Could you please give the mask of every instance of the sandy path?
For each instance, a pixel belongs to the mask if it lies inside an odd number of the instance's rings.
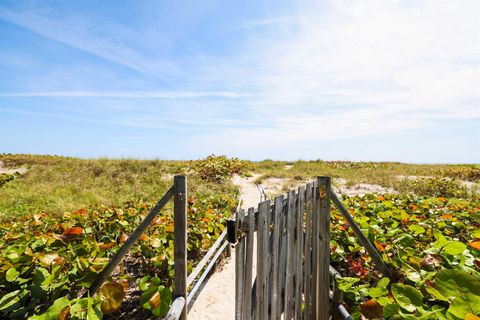
[[[225,320],[234,319],[235,305],[235,249],[232,247],[232,255],[225,263],[222,270],[215,272],[210,278],[195,302],[188,315],[190,319],[209,320]],[[234,176],[233,181],[240,189],[242,197],[242,208],[252,207],[257,205],[260,199],[260,193],[253,182],[258,176],[258,174],[248,178],[244,178],[239,176]]]

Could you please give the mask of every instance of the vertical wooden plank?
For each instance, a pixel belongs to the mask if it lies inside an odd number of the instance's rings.
[[[318,241],[319,245],[318,273],[317,286],[317,319],[322,320],[329,320],[329,301],[330,275],[329,271],[330,259],[330,202],[331,184],[330,177],[317,177],[318,191],[319,223]]]
[[[186,249],[187,243],[187,177],[180,175],[174,176],[174,299],[182,297],[187,301],[187,251]],[[187,305],[186,302],[179,320],[187,320]]]
[[[277,315],[279,319],[283,312],[285,303],[285,285],[286,263],[287,257],[286,253],[287,249],[286,232],[287,221],[288,205],[286,201],[283,201],[281,208],[281,212],[279,224],[280,224],[280,232],[279,236],[280,238],[280,249],[279,266],[279,270],[277,294],[278,303],[277,304]]]
[[[266,289],[264,295],[267,306],[266,305],[267,315],[268,319],[270,319],[272,298],[272,288],[273,284],[272,271],[272,262],[273,244],[273,240],[272,236],[273,236],[272,224],[274,217],[274,210],[270,201],[267,211],[268,212],[267,217],[267,238],[268,240],[266,244],[266,249],[268,253],[266,261]]]
[[[261,231],[263,234],[262,238],[263,240],[262,247],[263,255],[263,264],[262,285],[263,283],[262,292],[263,295],[262,300],[261,311],[262,315],[262,319],[268,319],[268,285],[269,287],[268,276],[269,267],[268,263],[270,252],[268,251],[269,247],[269,236],[268,238],[269,230],[268,222],[270,217],[268,217],[271,213],[271,205],[269,200],[259,203],[259,216],[261,213],[264,217]]]
[[[294,271],[293,266],[294,249],[293,245],[294,243],[295,209],[295,199],[296,195],[294,190],[290,190],[288,194],[287,228],[286,241],[287,245],[286,260],[285,290],[284,306],[284,319],[292,319],[293,292],[294,294],[293,281],[293,275]]]
[[[273,227],[272,234],[273,241],[272,252],[272,294],[271,315],[271,319],[277,319],[278,315],[279,288],[279,261],[281,230],[281,221],[283,209],[283,196],[277,196],[274,201]]]
[[[269,206],[269,201],[265,202],[261,202],[259,205],[257,223],[257,265],[256,288],[256,319],[263,320],[267,319],[264,308],[269,305],[265,300],[265,296],[264,296],[267,283],[266,282],[266,268],[267,244],[268,240],[267,233],[267,217]]]
[[[252,284],[253,262],[254,241],[255,219],[254,208],[249,208],[247,220],[248,228],[246,248],[245,277],[244,292],[244,296],[243,300],[244,302],[244,306],[243,319],[248,320],[252,319],[252,312],[251,308],[252,300]]]
[[[296,259],[296,264],[295,299],[295,315],[296,319],[300,320],[302,317],[302,312],[303,292],[302,288],[303,280],[303,257],[304,249],[303,251],[304,230],[303,226],[304,216],[305,189],[306,187],[302,186],[298,190],[298,199],[296,215],[297,220],[296,227],[297,242],[295,250],[297,258]]]
[[[243,236],[239,238],[235,248],[235,320],[243,320],[243,309],[244,304],[243,297],[244,299],[245,271],[245,238]],[[245,215],[245,211],[242,209],[237,211],[236,216],[236,224],[242,227]]]
[[[312,223],[312,282],[311,280],[312,286],[312,319],[317,319],[317,294],[318,271],[319,253],[318,255],[319,247],[318,239],[319,227],[319,207],[317,187],[317,182],[314,182],[313,187],[313,191],[312,198],[313,202]]]
[[[305,265],[304,283],[305,305],[305,319],[313,319],[312,316],[312,249],[311,245],[312,241],[312,212],[313,207],[312,192],[313,184],[309,183],[306,188],[306,199],[305,230],[305,243],[304,247]]]

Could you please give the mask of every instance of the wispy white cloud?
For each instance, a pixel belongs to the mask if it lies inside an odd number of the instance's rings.
[[[177,75],[180,71],[175,64],[168,60],[160,57],[161,51],[166,49],[162,45],[161,38],[155,39],[158,56],[151,57],[143,52],[141,46],[137,42],[141,39],[145,39],[144,35],[107,19],[101,21],[102,29],[98,28],[96,24],[101,22],[86,16],[72,12],[65,12],[54,10],[49,10],[43,7],[16,11],[11,10],[0,6],[0,18],[40,35],[68,46],[76,48],[88,53],[125,67],[147,74],[159,77],[163,77]],[[163,41],[168,44],[168,37],[164,34]]]
[[[112,98],[161,98],[190,99],[208,97],[231,98],[238,98],[246,96],[235,92],[219,91],[207,91],[203,92],[183,91],[120,91],[116,92],[84,91],[45,91],[43,92],[4,92],[0,93],[0,97],[83,97]]]
[[[304,2],[294,17],[265,20],[271,30],[250,39],[246,56],[241,61],[246,68],[237,68],[237,79],[244,79],[238,86],[248,86],[247,81],[258,91],[258,97],[249,101],[250,118],[264,119],[269,126],[244,129],[235,127],[219,135],[204,134],[198,138],[203,148],[211,148],[231,153],[264,150],[267,143],[270,149],[278,148],[288,153],[289,147],[302,145],[305,149],[317,142],[362,138],[369,140],[379,136],[387,137],[435,126],[438,121],[451,120],[480,120],[480,91],[477,86],[480,75],[480,2],[475,0],[449,1],[382,1],[371,0],[358,2],[346,1]]]

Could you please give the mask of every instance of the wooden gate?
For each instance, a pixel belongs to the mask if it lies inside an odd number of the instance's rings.
[[[329,177],[319,177],[313,182],[287,193],[287,197],[281,196],[275,198],[273,203],[269,200],[259,203],[258,208],[250,208],[247,212],[239,209],[235,219],[230,220],[228,225],[230,241],[237,243],[235,253],[236,264],[235,319],[240,320],[257,319],[261,320],[274,319],[329,319],[329,301],[330,279],[329,269],[330,259],[329,239],[331,182]]]

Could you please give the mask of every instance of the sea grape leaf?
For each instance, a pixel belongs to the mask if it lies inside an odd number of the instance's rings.
[[[340,278],[336,279],[338,286],[339,289],[345,292],[349,292],[349,291],[354,284],[360,281],[360,279],[359,278],[347,277],[342,277],[344,278]]]
[[[453,242],[449,242],[443,249],[443,252],[448,253],[446,254],[457,255],[462,254],[463,252],[467,247],[464,243],[457,241],[451,241]]]
[[[383,308],[377,301],[373,300],[369,300],[361,303],[359,306],[361,313],[365,318],[370,319],[381,319],[383,315]]]
[[[389,319],[398,314],[400,308],[398,304],[396,303],[386,305],[383,309],[383,316],[385,319]]]
[[[122,303],[125,296],[125,292],[124,287],[120,283],[114,282],[107,282],[100,288],[99,292],[99,296],[102,298],[101,309],[104,314],[110,314],[114,312],[119,309]]]
[[[12,267],[13,268],[8,269],[7,273],[6,271],[5,279],[9,282],[13,282],[20,274],[16,269]]]
[[[57,320],[59,317],[63,309],[71,304],[71,303],[67,297],[62,297],[58,299],[47,309],[48,310],[44,313],[39,315],[35,315],[29,318],[29,320]]]
[[[387,288],[389,283],[389,279],[385,277],[378,281],[376,287],[372,288],[370,288],[369,293],[370,291],[370,296],[373,298],[378,298],[387,295],[389,291],[388,290]]]
[[[443,247],[449,243],[449,242],[443,235],[439,230],[434,230],[433,233],[436,240],[433,245],[435,248],[439,249]]]
[[[423,300],[423,296],[421,292],[415,288],[409,285],[399,283],[392,285],[392,292],[395,299],[400,306],[402,308],[410,312],[414,312],[417,308],[422,306]]]
[[[0,300],[0,311],[5,310],[14,305],[18,302],[20,301],[20,299],[18,295],[20,291],[21,290],[15,290],[3,296]]]
[[[437,290],[451,301],[448,311],[457,317],[462,318],[469,312],[475,314],[480,313],[480,281],[479,279],[462,270],[443,270],[435,275],[435,282]]]

